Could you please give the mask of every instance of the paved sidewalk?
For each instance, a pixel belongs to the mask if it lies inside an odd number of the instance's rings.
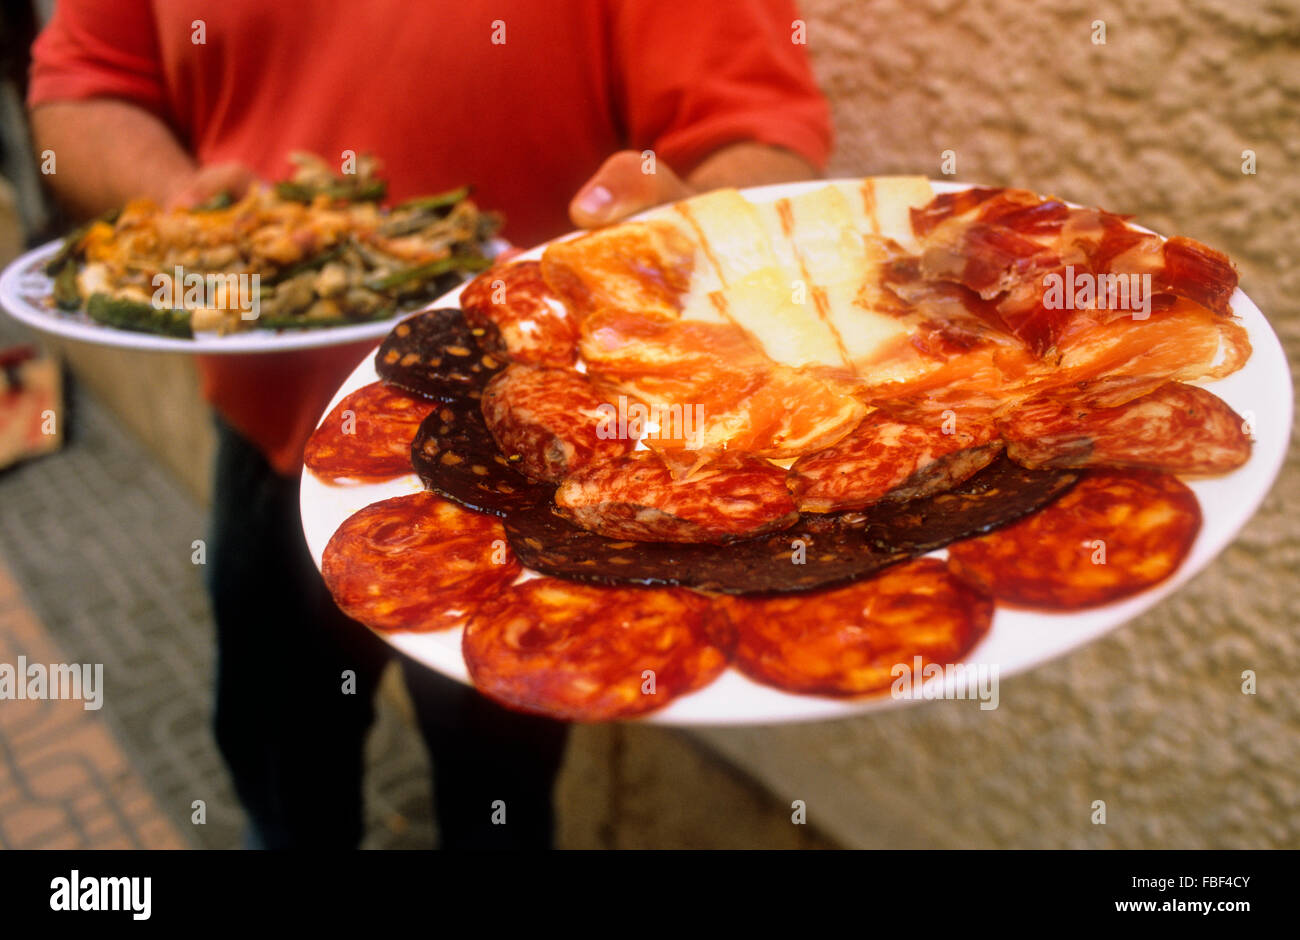
[[[0,849],[81,848],[108,849],[188,847],[188,841],[162,811],[98,712],[75,700],[0,700]],[[0,663],[17,665],[20,657],[42,666],[70,661],[38,620],[6,568],[0,564]]]
[[[205,514],[187,493],[105,409],[70,380],[67,446],[62,452],[0,472],[0,567],[7,569],[7,591],[22,587],[0,627],[0,662],[14,663],[19,653],[30,661],[103,663],[106,689],[104,708],[91,713],[70,702],[59,702],[50,724],[31,724],[16,702],[0,702],[0,750],[7,762],[20,749],[64,735],[63,720],[90,721],[87,742],[94,742],[92,765],[109,774],[105,786],[128,766],[136,782],[145,781],[169,827],[140,828],[131,816],[125,837],[150,845],[192,844],[199,847],[232,848],[241,846],[244,821],[210,732],[213,641],[201,570],[191,563],[192,541],[205,536]],[[418,737],[392,705],[382,701],[368,747],[366,847],[429,848],[434,842],[427,758]],[[0,770],[0,811],[22,797],[24,781]],[[30,341],[13,322],[0,315],[0,344]],[[29,834],[59,845],[80,837],[70,819],[65,830]],[[205,800],[207,820],[203,827],[191,823],[192,802]],[[0,829],[0,847],[22,842]]]

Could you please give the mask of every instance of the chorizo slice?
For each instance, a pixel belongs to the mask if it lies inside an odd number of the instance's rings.
[[[637,442],[625,434],[620,437],[618,424],[610,419],[615,406],[604,402],[589,379],[577,371],[513,364],[497,375],[483,391],[482,411],[486,424],[503,452],[520,456],[515,468],[533,480],[556,483],[568,475],[593,465],[604,463],[631,451]]]
[[[1075,610],[1101,605],[1137,594],[1171,576],[1190,550],[1201,524],[1201,510],[1193,492],[1173,476],[1143,471],[1093,471],[1057,501],[1040,512],[993,533],[949,546],[949,563],[954,573],[1000,600],[1027,607],[1054,610]]]
[[[718,615],[709,598],[685,590],[594,587],[550,578],[537,578],[508,587],[479,606],[463,636],[463,654],[475,686],[491,698],[514,709],[572,721],[603,721],[642,715],[712,682],[727,666],[729,641],[726,620]]]
[[[1242,418],[1214,394],[1202,388],[1172,382],[1124,404],[1110,407],[1087,400],[1056,395],[1040,397],[1022,404],[997,422],[1011,459],[1027,467],[1125,467],[1191,474],[1219,474],[1238,468],[1249,459],[1252,447]]]
[[[583,528],[616,539],[657,542],[724,542],[788,528],[799,516],[785,483],[785,470],[755,457],[732,457],[716,460],[695,471],[688,479],[676,479],[660,457],[649,451],[637,451],[605,464],[597,464],[565,478],[555,493],[555,502],[561,513]]]
[[[467,397],[477,398],[490,378],[506,365],[505,346],[496,327],[491,323],[471,325],[459,309],[445,308],[418,313],[398,323],[384,339],[375,355],[375,370],[383,380],[421,396],[439,401],[452,401]]]
[[[464,626],[474,606],[512,582],[522,570],[507,546],[499,520],[461,508],[427,491],[374,502],[345,520],[323,550],[322,569],[323,579],[341,610],[372,629],[383,631],[405,630],[423,632]]]
[[[925,664],[945,665],[959,661],[989,629],[993,613],[993,601],[951,574],[940,560],[921,559],[891,568],[873,578],[842,587],[796,597],[727,597],[717,600],[736,630],[735,666],[758,682],[796,693],[852,697],[880,691],[892,685],[895,665],[913,667],[917,656]]]
[[[883,500],[904,501],[947,490],[977,473],[996,458],[1002,446],[991,423],[965,421],[948,428],[944,423],[911,422],[878,410],[867,416],[855,430],[833,446],[799,458],[790,468],[789,485],[801,512],[827,512],[862,509]]]
[[[486,426],[478,400],[464,399],[459,401],[439,404],[422,422],[410,446],[410,460],[415,470],[427,487],[442,496],[468,508],[500,516],[542,502],[549,502],[553,487],[532,482],[517,469],[521,465],[522,454],[504,454]]]
[[[577,358],[577,329],[557,295],[549,288],[542,276],[540,262],[522,261],[495,266],[479,275],[463,290],[459,301],[471,326],[493,326],[499,331],[511,361],[561,367],[571,366]]]
[[[420,424],[433,408],[434,404],[382,383],[372,383],[349,394],[326,416],[308,440],[304,451],[304,464],[317,476],[329,482],[357,481],[362,482],[388,479],[412,472],[410,445]]]

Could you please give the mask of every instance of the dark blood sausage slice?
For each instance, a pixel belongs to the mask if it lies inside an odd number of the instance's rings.
[[[905,501],[947,490],[978,472],[995,459],[1002,447],[990,423],[966,421],[950,428],[940,421],[923,422],[898,419],[881,410],[868,415],[847,437],[828,448],[799,458],[789,469],[789,486],[802,512],[830,512],[865,508],[881,501]]]
[[[331,538],[322,555],[322,577],[339,607],[350,616],[375,630],[433,631],[464,625],[474,605],[510,584],[521,571],[505,544],[499,520],[460,508],[426,491],[373,503],[348,518]]]
[[[1180,383],[1167,383],[1154,391],[1119,406],[1099,406],[1088,400],[1048,395],[1025,402],[998,422],[1010,458],[1027,467],[1134,467],[1174,473],[1213,474],[1227,472],[1248,461],[1252,444],[1244,429],[1244,420],[1219,398],[1204,389]]]
[[[570,473],[617,458],[633,449],[636,440],[617,437],[618,429],[608,416],[613,407],[604,401],[586,375],[570,370],[513,364],[494,377],[483,391],[482,410],[486,424],[503,452],[521,456],[515,467],[533,480],[557,483]]]
[[[985,533],[1016,521],[1044,507],[1069,490],[1079,478],[1079,473],[1062,470],[1035,471],[1018,466],[1002,455],[988,467],[949,491],[904,503],[878,504],[863,514],[845,513],[838,516],[841,525],[858,522],[864,527],[866,541],[877,550],[903,551],[910,555],[923,554],[962,539]]]
[[[1201,511],[1194,494],[1173,476],[1142,471],[1093,471],[1051,506],[1032,516],[988,535],[949,546],[950,567],[956,574],[1000,600],[1028,607],[1056,610],[1074,610],[1100,605],[1139,593],[1165,579],[1176,570],[1191,547],[1201,523]]]
[[[384,381],[428,398],[444,401],[454,401],[468,396],[477,398],[486,382],[506,364],[505,347],[495,326],[488,324],[471,325],[459,309],[445,308],[418,313],[397,324],[384,340],[375,356],[375,370]]]
[[[758,458],[727,458],[704,465],[685,480],[677,480],[657,453],[640,451],[588,468],[566,478],[556,492],[555,502],[562,514],[584,528],[612,538],[648,541],[721,543],[788,528],[799,516],[785,483],[786,471]]]
[[[571,366],[577,358],[577,328],[573,320],[568,317],[560,300],[543,279],[539,261],[522,261],[495,266],[476,277],[463,291],[459,301],[469,322],[476,326],[494,325],[499,331],[512,361],[559,367]]]
[[[486,695],[512,708],[572,721],[602,721],[641,715],[712,682],[727,665],[730,640],[727,620],[714,610],[710,599],[689,591],[666,589],[602,588],[549,578],[536,578],[504,589],[479,606],[463,637],[463,654],[474,685]]]
[[[801,592],[863,579],[892,564],[1023,517],[1058,497],[1078,476],[1064,471],[1030,471],[1001,460],[949,493],[873,511],[873,524],[865,513],[805,514],[789,529],[721,546],[643,542],[611,539],[586,530],[558,516],[549,502],[508,516],[504,524],[510,543],[523,565],[546,574],[599,584],[677,585],[728,594]]]
[[[410,443],[420,424],[434,406],[431,402],[415,397],[404,391],[379,383],[372,383],[348,394],[324,419],[307,441],[303,462],[317,476],[328,481],[372,481],[404,475],[412,471]]]
[[[724,545],[648,542],[611,539],[582,528],[557,515],[552,505],[541,505],[506,517],[506,533],[522,564],[540,572],[574,580],[607,585],[627,584],[683,586],[724,593],[804,591],[831,583],[842,583],[864,577],[905,557],[902,553],[882,553],[869,548],[861,528],[821,524],[816,530],[796,528]]]
[[[896,664],[913,670],[918,656],[923,668],[931,663],[941,666],[959,661],[990,628],[994,606],[992,600],[949,573],[942,560],[922,559],[892,568],[871,580],[797,597],[726,597],[717,602],[731,619],[736,631],[735,663],[741,671],[756,681],[795,693],[852,696],[881,691],[893,684]]]
[[[478,400],[463,399],[455,402],[439,404],[421,424],[410,446],[410,458],[416,472],[429,488],[441,495],[471,509],[496,515],[503,515],[550,499],[552,487],[531,482],[514,468],[520,464],[520,455],[504,455],[485,424]]]

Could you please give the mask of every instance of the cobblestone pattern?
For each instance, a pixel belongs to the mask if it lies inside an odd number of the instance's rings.
[[[0,849],[81,848],[108,849],[186,847],[186,840],[162,811],[138,773],[131,766],[99,712],[75,700],[7,700],[0,701]],[[10,573],[0,564],[0,662],[16,667],[21,659],[44,666],[69,661],[35,617]]]
[[[69,383],[68,445],[63,452],[0,473],[0,554],[25,592],[38,620],[69,661],[104,663],[106,704],[97,714],[115,736],[132,768],[154,793],[163,811],[195,846],[229,848],[242,845],[243,818],[210,732],[213,631],[199,569],[191,563],[191,542],[204,537],[206,522],[199,506],[121,425],[75,383]],[[366,847],[428,847],[433,844],[427,765],[419,739],[391,705],[382,702],[368,748]],[[29,338],[12,321],[0,317],[0,345]],[[195,798],[206,801],[207,825],[192,826],[190,806]]]

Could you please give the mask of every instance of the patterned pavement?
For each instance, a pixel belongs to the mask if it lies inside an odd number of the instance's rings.
[[[65,451],[0,472],[0,663],[14,663],[21,653],[31,662],[103,663],[105,688],[103,709],[88,712],[75,702],[0,702],[0,846],[98,844],[232,848],[242,845],[243,818],[210,733],[212,634],[201,573],[191,562],[191,541],[205,536],[204,512],[101,405],[69,382],[68,443]],[[433,844],[428,763],[421,743],[393,705],[382,699],[368,748],[366,847],[427,848]],[[0,345],[28,340],[10,320],[0,316]],[[193,800],[206,803],[206,824],[192,824]],[[113,827],[99,817],[116,814]]]
[[[0,848],[184,848],[188,843],[160,808],[97,711],[86,709],[81,701],[6,700],[0,703]],[[0,566],[0,662],[13,665],[24,655],[28,662],[46,664],[70,661],[36,618],[9,572]]]

